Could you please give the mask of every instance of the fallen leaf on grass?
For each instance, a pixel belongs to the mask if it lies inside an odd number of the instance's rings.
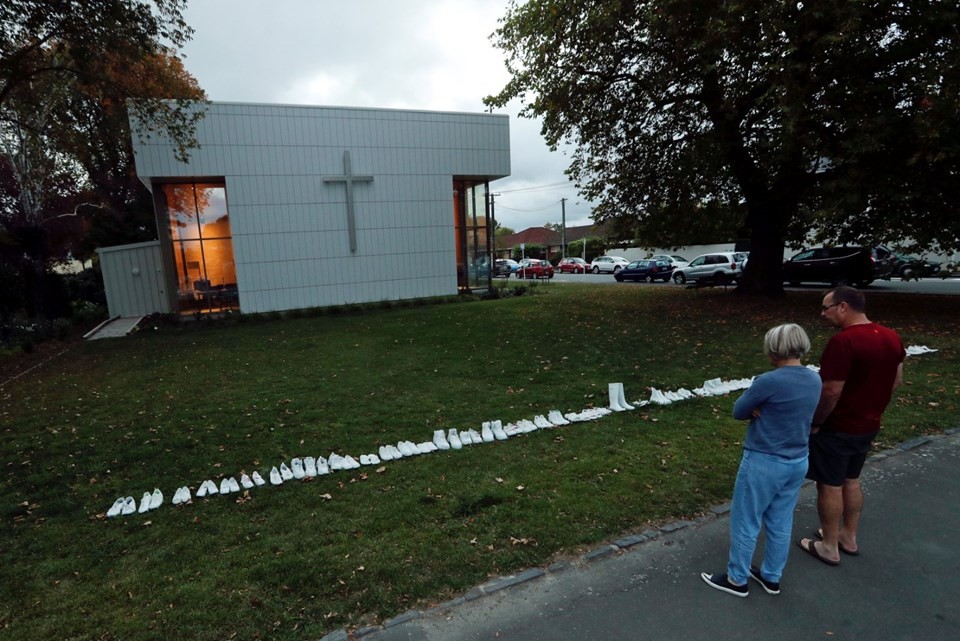
[[[326,500],[332,500],[332,496],[328,493],[326,494],[322,494],[321,497],[322,498]]]

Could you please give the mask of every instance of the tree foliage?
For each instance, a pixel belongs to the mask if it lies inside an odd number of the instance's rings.
[[[87,258],[96,246],[154,238],[151,198],[134,173],[130,121],[137,123],[136,135],[146,137],[160,131],[176,143],[178,157],[184,161],[195,144],[194,128],[204,112],[195,105],[206,96],[184,68],[176,54],[193,33],[181,17],[186,0],[8,0],[0,5],[0,251],[0,259],[9,271],[30,276],[37,283],[50,264],[69,256]],[[41,310],[43,291],[29,291],[28,312]]]
[[[753,241],[745,288],[770,293],[781,293],[780,270],[784,244],[800,244],[810,235],[822,242],[875,242],[909,238],[926,247],[937,242],[946,251],[960,246],[960,171],[958,80],[960,8],[956,2],[878,0],[836,3],[747,0],[665,0],[653,2],[618,0],[531,0],[521,5],[512,0],[494,38],[513,77],[500,93],[485,100],[494,107],[519,98],[523,116],[542,118],[542,132],[552,149],[565,140],[576,148],[568,172],[586,197],[598,203],[595,219],[632,218],[651,244],[678,245],[705,226],[732,241],[742,227]]]

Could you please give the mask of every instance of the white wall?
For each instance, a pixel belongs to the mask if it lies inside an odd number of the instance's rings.
[[[453,177],[494,180],[510,174],[509,119],[502,115],[348,108],[212,103],[196,132],[202,148],[192,151],[189,164],[177,163],[169,143],[161,139],[134,142],[137,172],[144,182],[193,177],[225,178],[241,312],[254,312],[455,294],[457,287],[453,202]],[[354,183],[358,251],[350,252],[344,183],[324,183],[323,176],[342,175],[344,150],[350,150],[353,175],[374,175],[373,183]]]

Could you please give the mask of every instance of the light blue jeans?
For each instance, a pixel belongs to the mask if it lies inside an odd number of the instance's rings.
[[[730,528],[731,543],[728,565],[728,578],[732,583],[743,584],[748,581],[750,568],[761,526],[765,527],[766,537],[764,558],[760,570],[764,580],[779,582],[788,557],[791,540],[794,511],[808,466],[807,456],[790,460],[757,451],[744,450],[735,485],[732,504]]]

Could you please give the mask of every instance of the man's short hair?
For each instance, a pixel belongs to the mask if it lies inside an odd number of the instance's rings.
[[[842,303],[846,303],[849,308],[856,312],[865,313],[866,302],[864,294],[860,291],[852,287],[846,286],[839,286],[827,292],[833,295],[832,301],[836,304]]]
[[[767,332],[764,339],[764,349],[767,354],[779,360],[785,360],[793,358],[802,358],[812,347],[808,336],[801,326],[791,323],[775,326]]]

